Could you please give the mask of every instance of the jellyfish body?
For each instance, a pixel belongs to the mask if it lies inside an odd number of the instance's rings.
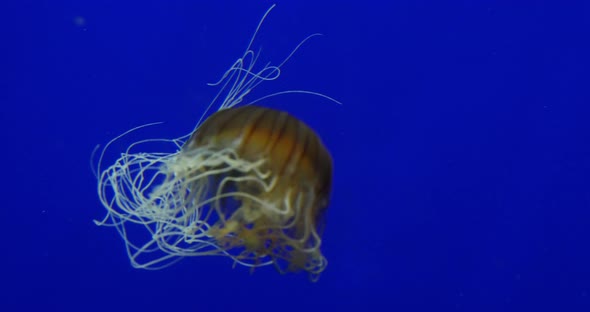
[[[329,200],[332,175],[332,158],[317,135],[304,123],[285,112],[256,106],[245,106],[220,111],[211,116],[197,129],[186,143],[179,155],[184,165],[175,168],[175,175],[184,177],[191,195],[189,201],[195,204],[188,212],[206,201],[210,206],[198,212],[209,226],[208,233],[214,243],[230,253],[235,259],[257,264],[269,259],[282,271],[306,270],[314,274],[321,272],[327,263],[320,250],[323,215]]]
[[[274,264],[280,272],[307,270],[314,281],[328,264],[320,249],[322,240],[323,219],[330,197],[332,173],[332,159],[329,152],[314,131],[300,120],[285,112],[253,105],[238,105],[261,82],[278,79],[280,68],[310,36],[303,40],[283,62],[275,66],[269,64],[257,70],[255,64],[259,56],[251,50],[252,41],[271,7],[263,17],[243,56],[234,63],[214,86],[220,86],[220,91],[203,115],[216,103],[220,101],[217,111],[203,121],[199,121],[192,134],[176,139],[148,139],[134,142],[107,168],[101,167],[106,151],[122,137],[147,125],[132,129],[109,142],[101,152],[97,165],[98,195],[108,214],[102,221],[94,221],[98,225],[115,227],[125,243],[127,253],[133,267],[147,269],[161,269],[187,257],[217,255],[230,257],[237,263],[251,268]],[[171,144],[175,152],[150,152],[143,148],[147,144]],[[268,95],[250,103],[282,94],[299,93],[315,95],[340,103],[320,93],[301,90],[290,90]],[[145,229],[143,235],[129,228],[134,225]]]
[[[321,140],[310,127],[286,112],[251,105],[220,110],[204,121],[176,153],[133,153],[129,151],[99,176],[99,194],[111,220],[125,241],[130,260],[135,268],[160,269],[188,256],[225,255],[246,266],[253,267],[274,264],[280,272],[307,270],[314,281],[328,264],[320,249],[324,214],[329,202],[332,179],[332,157]],[[151,236],[141,244],[133,243],[127,230],[128,222],[143,225]],[[98,224],[109,224],[104,220]]]

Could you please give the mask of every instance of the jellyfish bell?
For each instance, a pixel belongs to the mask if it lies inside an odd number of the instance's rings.
[[[321,251],[324,217],[330,198],[332,179],[332,157],[316,133],[302,121],[286,112],[254,105],[260,100],[286,93],[301,93],[314,95],[337,101],[322,94],[303,90],[293,90],[274,93],[244,105],[239,105],[247,94],[262,82],[278,78],[281,67],[309,37],[302,41],[283,62],[275,66],[269,64],[255,71],[258,55],[251,51],[252,42],[271,7],[263,17],[243,56],[237,60],[215,85],[220,87],[220,91],[207,110],[219,103],[217,111],[198,123],[192,134],[176,139],[152,139],[135,142],[110,166],[103,170],[101,165],[106,151],[112,143],[144,126],[129,131],[111,141],[102,151],[97,167],[98,193],[108,215],[101,221],[94,221],[99,225],[114,226],[124,241],[132,266],[145,269],[162,269],[186,257],[220,255],[232,258],[236,263],[252,268],[273,264],[280,272],[307,271],[315,281],[328,264]],[[141,147],[153,142],[169,144],[176,150],[170,153],[144,151]],[[137,240],[129,228],[134,225],[144,228],[147,234]]]
[[[320,250],[323,213],[329,201],[332,175],[332,158],[318,136],[306,124],[285,112],[256,106],[245,106],[220,111],[208,118],[193,134],[178,157],[186,157],[185,168],[176,168],[187,181],[186,187],[193,193],[203,195],[196,202],[212,201],[210,214],[216,219],[209,231],[214,240],[227,250],[236,249],[242,251],[236,258],[256,261],[269,256],[279,268],[281,260],[289,262],[287,270],[303,269],[312,272],[320,272],[326,264]],[[216,189],[208,195],[207,191],[213,184]]]

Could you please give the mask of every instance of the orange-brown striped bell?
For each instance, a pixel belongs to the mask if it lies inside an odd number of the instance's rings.
[[[265,160],[261,170],[269,173],[270,188],[265,189],[243,181],[239,178],[250,174],[246,172],[231,172],[226,175],[235,175],[233,187],[240,193],[248,192],[248,195],[235,199],[241,203],[238,208],[221,209],[220,223],[212,234],[228,248],[242,248],[251,253],[285,260],[289,263],[286,270],[313,270],[314,262],[323,261],[319,248],[323,224],[322,215],[328,203],[331,190],[332,170],[333,166],[330,154],[320,139],[311,128],[298,119],[282,111],[251,105],[218,111],[203,122],[194,132],[183,148],[188,151],[195,149],[204,148],[215,151],[229,148],[235,151],[238,158],[251,162]],[[266,209],[267,205],[276,209]]]

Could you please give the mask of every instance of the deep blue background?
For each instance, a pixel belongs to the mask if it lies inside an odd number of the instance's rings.
[[[231,268],[231,260],[220,258],[193,258],[160,272],[132,270],[115,230],[96,227],[91,221],[105,214],[96,197],[96,182],[88,165],[92,149],[131,127],[153,121],[167,122],[145,136],[175,137],[189,132],[216,91],[205,84],[216,80],[242,52],[262,14],[272,3],[267,1],[73,1],[44,1],[3,2],[0,50],[0,117],[2,145],[2,242],[0,254],[0,311],[227,311],[231,309],[266,311],[334,311],[350,308],[389,311],[590,311],[590,184],[589,7],[544,2],[484,1],[358,1],[280,1],[266,22],[257,42],[267,59],[279,61],[304,37],[317,31],[326,35],[311,41],[285,66],[281,79],[258,88],[257,95],[289,89],[309,89],[341,99],[343,106],[300,95],[281,96],[260,104],[291,111],[318,131],[334,155],[336,172],[324,248],[330,264],[318,283],[312,285],[305,275],[280,275],[268,266],[250,275],[246,268]]]

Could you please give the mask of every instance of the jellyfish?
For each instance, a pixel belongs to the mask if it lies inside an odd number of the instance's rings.
[[[132,129],[113,139],[102,150],[95,170],[98,181],[98,196],[107,213],[104,219],[94,221],[97,225],[114,227],[123,239],[132,267],[153,270],[162,269],[188,257],[211,256],[227,256],[237,264],[253,269],[273,264],[279,272],[307,272],[314,282],[327,265],[327,261],[321,250],[325,216],[331,193],[333,164],[331,155],[323,142],[311,127],[287,112],[258,105],[260,101],[280,95],[296,93],[322,97],[334,102],[338,101],[320,93],[303,90],[278,91],[241,105],[247,95],[262,82],[279,78],[282,65],[309,39],[318,34],[307,37],[278,65],[256,66],[260,54],[253,52],[252,45],[260,26],[273,7],[263,16],[243,55],[227,70],[220,80],[212,84],[220,89],[190,134],[174,139],[147,139],[136,141],[123,151],[113,164],[104,168],[103,164],[106,152],[115,142],[132,133],[155,125],[149,124]],[[163,144],[172,147],[172,152],[150,151],[143,148],[149,144]],[[146,230],[139,235],[132,226]],[[216,112],[207,114],[216,105]]]

